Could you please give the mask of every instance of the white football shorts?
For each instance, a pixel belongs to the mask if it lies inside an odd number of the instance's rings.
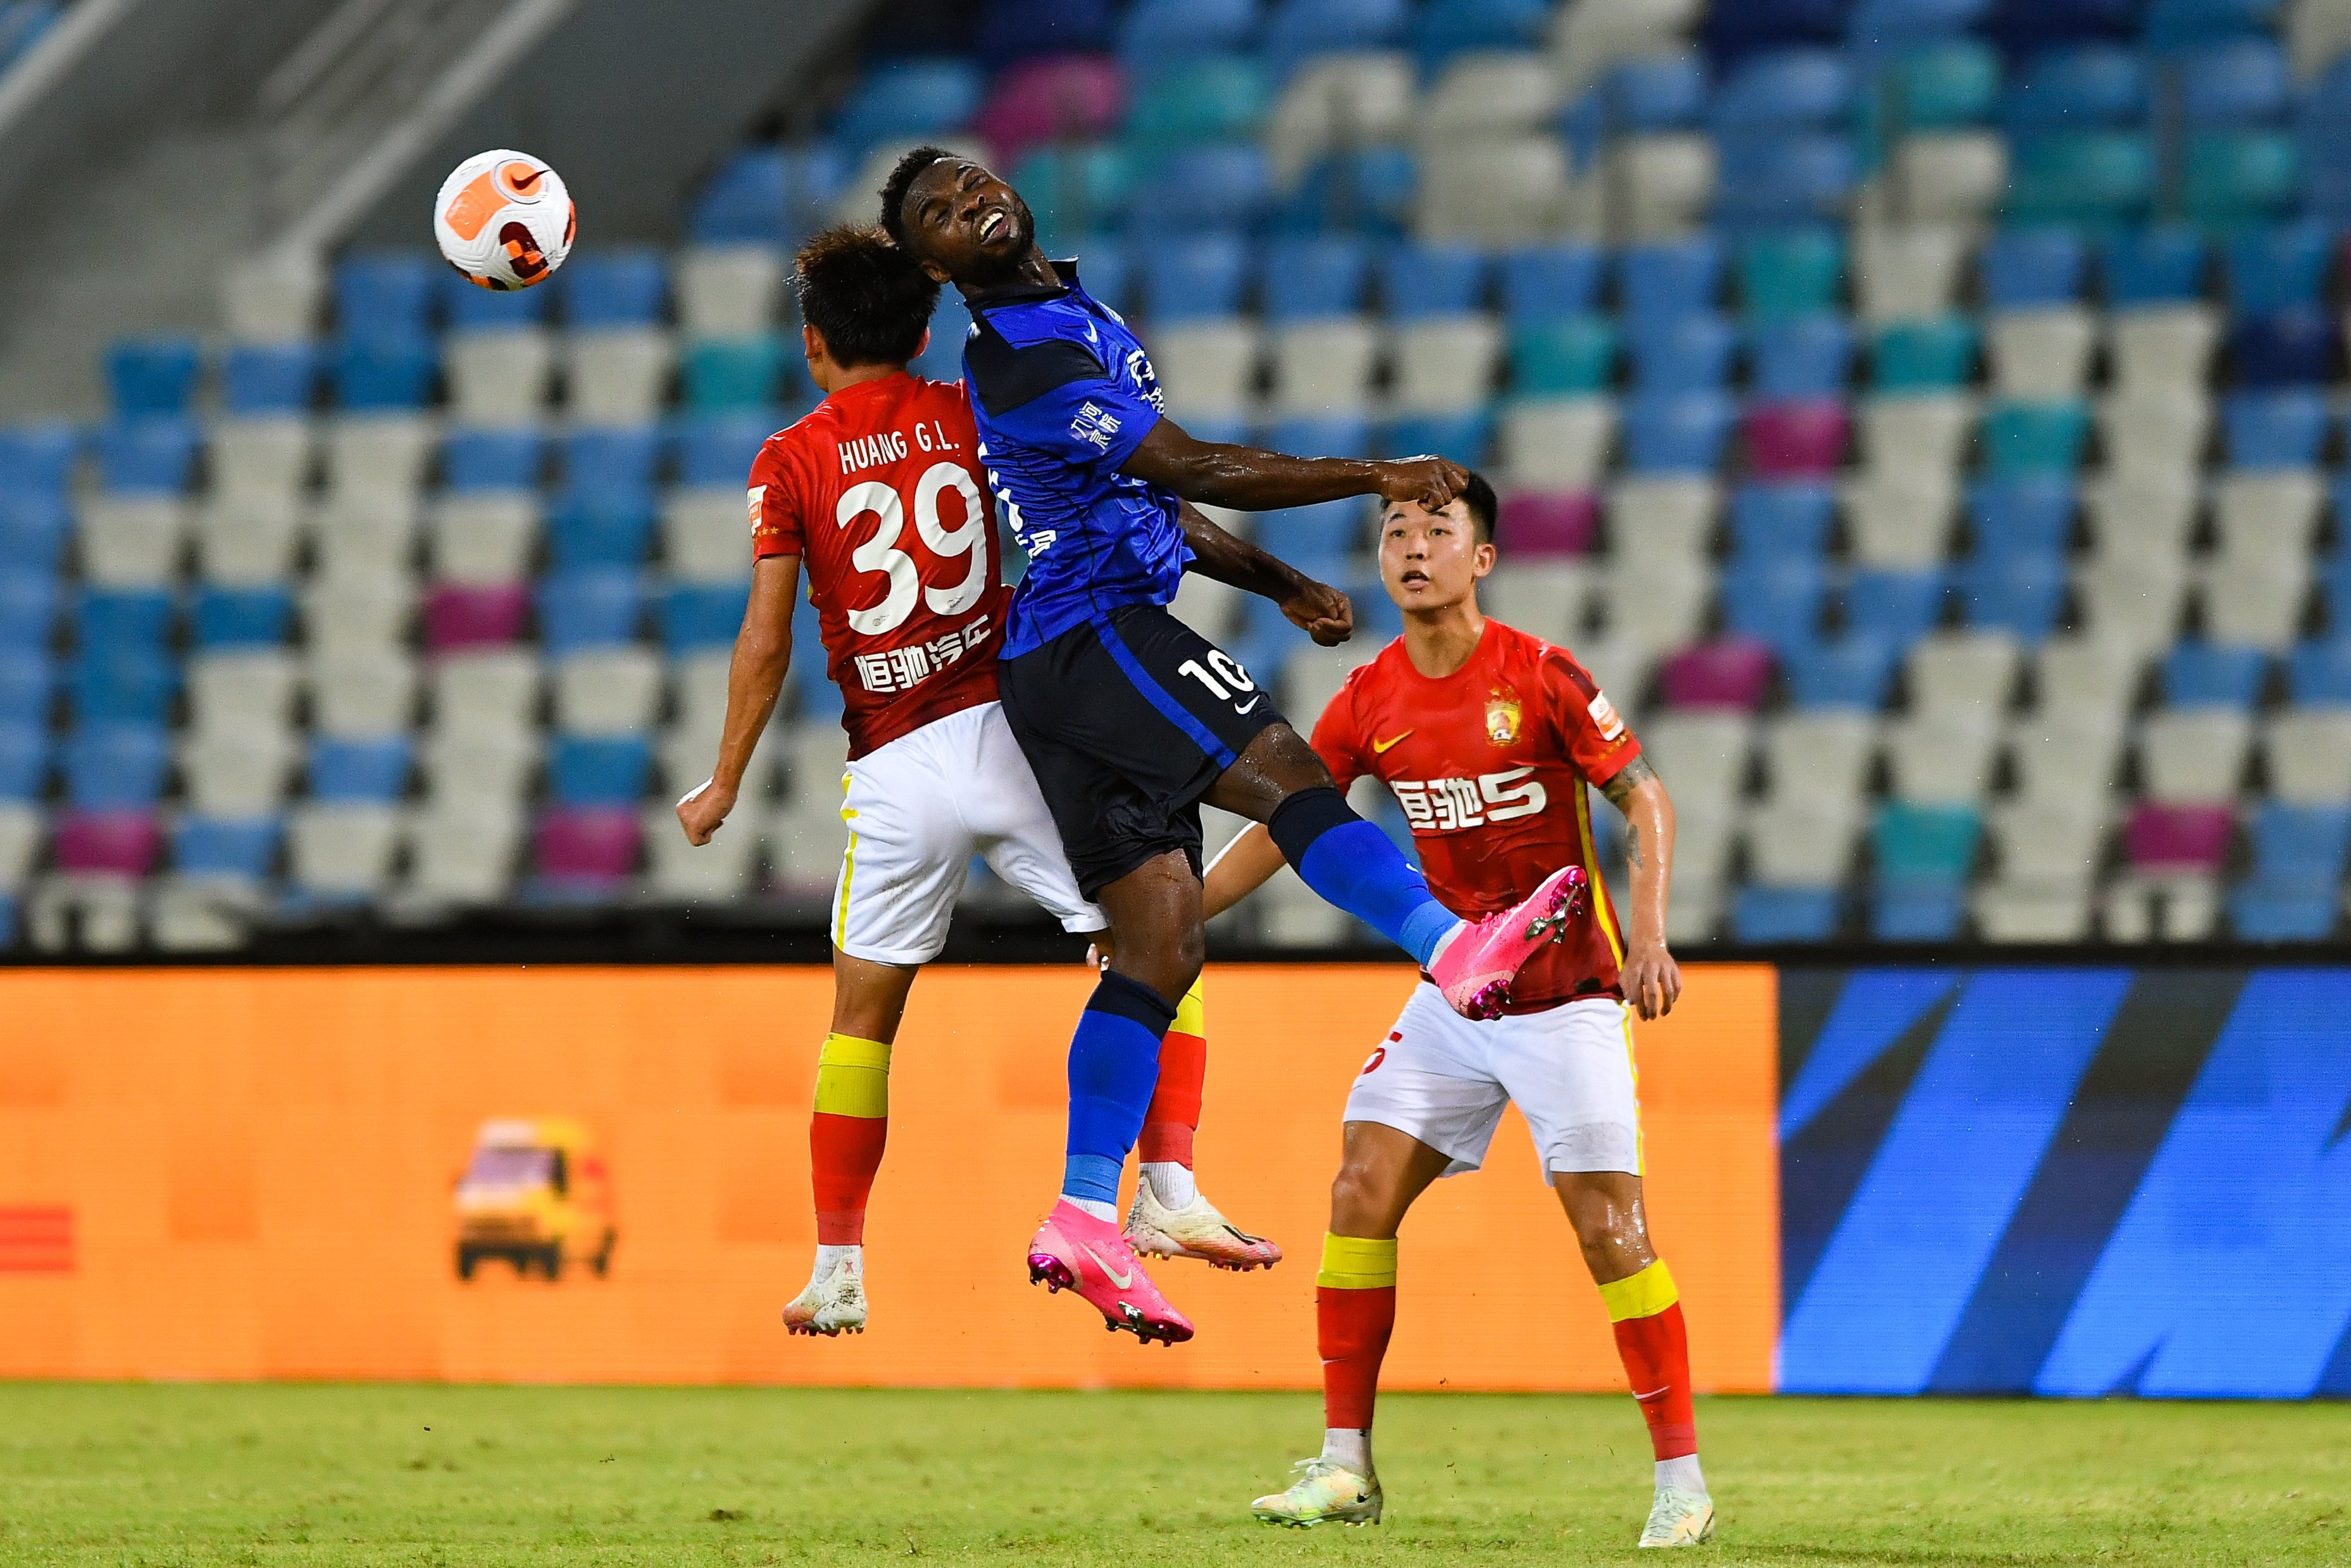
[[[1082,898],[1064,854],[1061,841],[1029,766],[997,703],[988,702],[941,717],[847,764],[842,817],[851,832],[834,894],[832,939],[837,949],[856,958],[904,966],[927,962],[941,952],[975,852],[998,874],[1077,933],[1101,930],[1108,924],[1097,906]]]
[[[1608,997],[1574,1000],[1544,1011],[1476,1022],[1455,1013],[1436,987],[1423,980],[1407,1001],[1387,1041],[1375,1050],[1354,1082],[1343,1115],[1395,1128],[1451,1157],[1446,1176],[1479,1168],[1506,1103],[1516,1103],[1529,1125],[1546,1173],[1612,1171],[1642,1174],[1643,1155],[1628,1008]]]

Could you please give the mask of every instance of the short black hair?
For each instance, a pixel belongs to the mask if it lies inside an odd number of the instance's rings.
[[[1470,470],[1462,495],[1472,523],[1477,543],[1493,544],[1499,507],[1496,493],[1489,481],[1478,472]]]
[[[876,227],[843,225],[821,232],[807,242],[797,254],[794,285],[802,321],[819,330],[833,361],[845,368],[866,365],[904,365],[919,351],[941,288],[904,249]]]
[[[882,226],[892,240],[904,247],[908,238],[902,213],[912,183],[923,172],[942,160],[953,158],[958,155],[942,147],[925,144],[907,152],[893,167],[880,192]]]

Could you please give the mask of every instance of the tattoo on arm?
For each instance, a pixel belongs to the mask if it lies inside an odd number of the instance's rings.
[[[1622,811],[1634,790],[1643,782],[1657,779],[1657,775],[1645,757],[1636,756],[1604,784],[1601,787],[1604,796]]]

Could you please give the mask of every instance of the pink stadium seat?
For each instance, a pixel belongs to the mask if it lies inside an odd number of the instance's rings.
[[[59,870],[73,873],[144,876],[153,867],[162,838],[154,816],[141,811],[68,811],[61,817],[54,840],[55,860]]]
[[[1758,475],[1768,477],[1797,477],[1831,475],[1839,467],[1847,444],[1849,423],[1844,406],[1835,400],[1819,399],[1762,404],[1750,408],[1745,421],[1746,447],[1750,465]]]
[[[1106,57],[1066,56],[1026,61],[1003,72],[972,126],[1008,164],[1031,147],[1067,139],[1089,139],[1114,130],[1124,110],[1125,82],[1116,61]]]
[[[1748,639],[1728,637],[1680,650],[1662,662],[1659,688],[1666,703],[1672,707],[1724,707],[1752,711],[1761,705],[1772,671],[1772,655],[1767,644]]]
[[[521,639],[529,611],[529,590],[523,584],[473,586],[444,583],[432,590],[423,611],[427,648],[436,652],[475,646],[509,644]]]
[[[534,838],[535,860],[541,876],[567,883],[611,883],[629,877],[636,868],[642,845],[642,826],[636,814],[629,810],[587,809],[552,811],[542,818]]]
[[[1508,557],[1581,556],[1590,551],[1596,534],[1600,512],[1598,497],[1587,492],[1518,491],[1500,499],[1497,525],[1497,542]]]
[[[2158,872],[2219,872],[2226,854],[2236,825],[2233,810],[2226,805],[2166,805],[2143,801],[2133,810],[2124,833],[2129,860],[2137,870]]]

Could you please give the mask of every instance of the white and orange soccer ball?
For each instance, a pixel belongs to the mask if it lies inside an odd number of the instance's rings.
[[[475,285],[500,292],[528,287],[548,278],[565,260],[576,236],[576,211],[562,179],[542,161],[512,150],[495,150],[466,159],[447,178],[437,195],[434,214],[434,237],[444,258]]]

